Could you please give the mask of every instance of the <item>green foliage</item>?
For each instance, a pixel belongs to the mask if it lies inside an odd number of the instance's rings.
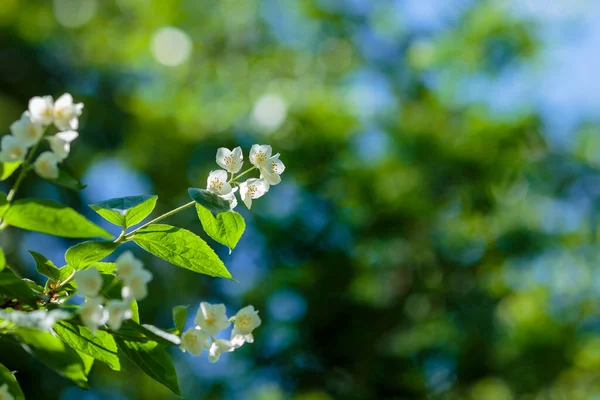
[[[201,238],[189,231],[181,228],[163,224],[153,224],[138,230],[133,238],[134,242],[147,251],[156,256],[175,265],[191,270],[195,272],[215,277],[220,277],[232,279],[231,275],[223,263],[212,249]]]
[[[56,324],[53,328],[60,338],[72,348],[110,366],[111,369],[118,371],[120,370],[120,361],[117,352],[117,345],[112,335],[104,331],[100,330],[94,334],[84,326],[74,324],[70,322],[63,321]]]
[[[42,255],[38,253],[33,251],[28,251],[33,257],[35,261],[37,271],[41,274],[47,277],[51,280],[57,282],[60,278],[60,269],[53,264],[52,262]]]
[[[149,376],[158,382],[164,385],[177,395],[182,397],[178,382],[175,368],[168,354],[163,347],[154,341],[140,342],[115,338],[119,348],[133,364],[137,366]]]
[[[0,364],[0,386],[6,384],[11,395],[17,400],[26,400],[23,393],[13,373],[8,369],[4,365]]]
[[[0,271],[1,273],[4,269],[6,265],[6,261],[4,252],[2,248],[0,248]]]
[[[54,179],[45,179],[49,182],[55,185],[69,189],[75,191],[79,191],[85,189],[87,185],[82,184],[68,173],[64,170],[60,169],[58,178]]]
[[[188,191],[189,196],[200,205],[209,210],[213,212],[218,213],[230,210],[230,204],[228,201],[209,191],[204,189],[193,188],[189,188]]]
[[[118,246],[118,244],[113,242],[99,241],[87,241],[78,244],[68,249],[65,255],[65,259],[68,265],[76,270],[84,268],[96,262],[101,260],[111,254]]]
[[[15,161],[17,162],[0,163],[0,181],[3,181],[9,178],[19,167],[22,163],[19,161]]]
[[[88,375],[93,363],[94,359],[71,348],[59,338],[50,333],[23,328],[12,331],[19,339],[24,349],[54,371],[76,383],[79,387],[88,388]]]
[[[52,235],[70,238],[81,238],[100,237],[111,238],[112,236],[103,229],[89,221],[74,210],[66,206],[48,200],[29,199],[16,201],[5,215],[5,224],[28,230],[45,233]]]
[[[244,232],[245,228],[245,222],[242,216],[238,213],[234,211],[226,211],[220,212],[215,216],[206,208],[196,203],[196,209],[203,228],[208,235],[217,242],[229,247],[230,250],[234,248]]]
[[[125,228],[133,226],[141,222],[152,212],[155,207],[158,197],[149,195],[139,195],[120,198],[116,198],[96,203],[90,205],[97,213],[110,222],[121,227]]]
[[[26,282],[20,279],[10,271],[6,270],[0,272],[0,296],[10,300],[16,299],[25,303],[32,307],[36,308],[36,296]]]
[[[190,305],[179,305],[174,307],[172,311],[175,333],[180,335],[183,331],[187,316],[187,312]]]

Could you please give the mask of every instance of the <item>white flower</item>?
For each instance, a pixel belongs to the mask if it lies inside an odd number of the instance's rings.
[[[125,299],[133,299],[140,300],[144,299],[147,295],[147,283],[152,280],[152,274],[148,271],[144,269],[140,269],[134,273],[128,278],[124,280],[125,284],[122,291],[122,297]]]
[[[199,355],[204,348],[208,349],[210,346],[210,337],[207,333],[196,328],[191,328],[182,334],[181,339],[181,343],[180,348],[183,350],[188,352],[193,355]]]
[[[100,291],[102,287],[103,283],[102,275],[100,273],[95,267],[91,267],[91,268],[80,270],[75,274],[75,281],[77,285],[77,289],[79,293],[87,297],[96,297]]]
[[[103,325],[107,322],[108,318],[108,314],[102,305],[103,298],[97,298],[93,299],[91,298],[86,300],[85,304],[81,306],[78,312],[82,321],[87,328],[95,334],[99,326]]]
[[[208,335],[213,336],[230,326],[230,322],[226,314],[226,309],[224,304],[212,304],[205,302],[201,302],[195,320],[196,325],[200,327],[202,331],[206,332]]]
[[[265,166],[260,168],[261,178],[265,179],[269,185],[275,185],[281,182],[281,173],[283,173],[285,169],[285,165],[279,159],[280,155],[278,152],[275,156],[271,157],[268,162]]]
[[[239,172],[243,165],[243,155],[242,151],[240,147],[235,147],[232,152],[226,148],[219,148],[216,155],[216,163],[227,171],[231,173],[235,173]]]
[[[272,149],[270,145],[262,145],[255,144],[251,148],[249,155],[250,162],[256,167],[260,169],[268,165],[268,162],[271,157],[272,153]]]
[[[231,342],[236,349],[245,343],[253,343],[254,339],[252,333],[254,329],[261,325],[261,320],[253,306],[249,305],[239,310],[235,317],[231,318],[234,320],[234,327],[231,334]]]
[[[54,152],[47,151],[40,154],[34,163],[34,168],[36,172],[40,177],[48,179],[55,179],[59,177],[59,173],[58,164],[60,160]]]
[[[41,97],[37,96],[30,99],[28,108],[30,115],[31,119],[36,123],[46,125],[50,125],[53,121],[54,109],[54,105],[52,96],[45,96]]]
[[[15,121],[10,127],[12,134],[25,146],[29,147],[35,144],[40,140],[43,135],[44,131],[44,127],[39,123],[35,123],[31,120],[29,112],[24,112],[19,120]]]
[[[8,390],[8,388],[7,384],[2,384],[4,385],[0,386],[0,400],[13,400],[15,399]]]
[[[229,193],[230,194],[218,196],[226,200],[230,203],[230,210],[232,210],[236,207],[238,203],[237,199],[235,195],[235,192],[237,192],[238,188],[236,187],[232,189],[233,190]]]
[[[123,321],[132,318],[132,311],[129,303],[125,301],[121,300],[111,300],[106,304],[106,309],[108,313],[108,324],[114,331],[119,330],[121,326]]]
[[[73,99],[71,95],[67,93],[65,93],[56,100],[54,104],[54,125],[60,130],[77,130],[79,125],[78,118],[82,113],[83,103],[73,103]]]
[[[70,130],[56,133],[54,136],[48,138],[49,143],[52,150],[61,161],[67,158],[70,152],[71,142],[75,140],[79,135],[77,131]]]
[[[16,137],[11,135],[5,135],[2,139],[0,143],[1,144],[0,159],[1,162],[6,162],[23,161],[28,150],[26,145],[20,140]]]
[[[219,195],[227,195],[231,193],[232,189],[231,185],[227,181],[227,172],[224,170],[214,170],[216,171],[211,171],[207,179],[207,190],[208,190]]]
[[[252,200],[260,197],[267,193],[269,189],[269,184],[263,179],[258,179],[252,178],[240,184],[240,195],[242,200],[249,210],[252,204]]]
[[[209,350],[209,354],[208,358],[211,363],[217,362],[221,354],[225,352],[231,352],[235,350],[235,348],[229,340],[221,339],[217,339],[213,341],[211,346]]]
[[[116,264],[116,273],[118,277],[122,280],[127,280],[132,277],[138,272],[143,269],[143,264],[140,260],[135,257],[131,251],[126,251],[120,255],[115,262]]]

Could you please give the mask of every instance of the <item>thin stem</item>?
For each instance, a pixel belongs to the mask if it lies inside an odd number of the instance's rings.
[[[9,192],[6,199],[8,203],[11,203],[15,196],[23,180],[27,174],[29,170],[29,166],[41,141],[40,140],[32,147],[24,163],[23,164],[15,182],[14,185]]]
[[[256,169],[256,167],[252,167],[247,170],[243,172],[239,175],[234,178],[233,176],[232,179],[230,179],[229,183],[231,183],[235,181],[244,175],[255,169]]]
[[[58,287],[62,287],[63,286],[67,283],[71,281],[74,277],[77,271],[75,271],[70,275],[63,281],[58,285]]]
[[[195,200],[185,204],[163,214],[146,223],[124,235],[114,242],[119,243],[130,240],[135,233],[141,229],[146,227],[179,212],[186,208],[187,208],[196,204]]]

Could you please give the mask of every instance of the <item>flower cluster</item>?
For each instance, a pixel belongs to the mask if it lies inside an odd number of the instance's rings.
[[[245,307],[239,310],[234,317],[228,318],[226,314],[226,309],[224,304],[211,304],[206,302],[202,302],[198,310],[195,320],[196,326],[185,331],[181,337],[181,349],[195,355],[199,355],[204,349],[208,349],[208,358],[210,362],[216,362],[222,353],[227,352],[231,352],[240,347],[245,343],[254,343],[254,338],[252,332],[261,324],[261,320],[258,315],[258,311],[251,305]],[[216,335],[230,326],[233,321],[234,326],[229,340],[223,339],[215,339]]]
[[[0,144],[0,162],[13,162],[24,161],[30,149],[37,146],[44,136],[47,126],[54,124],[58,132],[51,136],[47,136],[51,151],[44,151],[37,158],[33,164],[35,172],[45,179],[56,179],[59,175],[58,164],[66,159],[70,151],[70,144],[79,136],[77,131],[79,124],[78,118],[82,113],[83,103],[74,103],[71,94],[65,93],[55,101],[51,96],[33,97],[29,102],[28,110],[23,113],[20,118],[10,126],[11,134],[3,137]]]
[[[8,388],[7,384],[2,384],[4,385],[0,386],[0,400],[14,400],[14,396],[12,396],[8,389]]]
[[[116,274],[124,283],[122,290],[122,300],[114,299],[106,301],[100,294],[103,284],[102,274],[94,267],[78,271],[75,275],[75,281],[79,293],[86,297],[86,301],[79,310],[79,314],[82,321],[94,334],[101,325],[108,324],[112,330],[119,330],[123,321],[132,317],[131,304],[134,300],[141,300],[147,296],[147,284],[152,278],[152,274],[143,268],[143,263],[132,255],[131,251],[126,251],[116,261]]]
[[[256,144],[252,146],[249,155],[249,161],[254,166],[243,172],[236,177],[235,174],[239,172],[243,165],[243,153],[240,147],[237,147],[232,150],[225,148],[219,148],[216,155],[216,163],[224,169],[211,171],[207,180],[207,190],[216,194],[224,199],[229,201],[231,210],[237,206],[237,200],[235,194],[238,190],[241,198],[249,210],[252,204],[252,200],[259,198],[269,191],[270,186],[275,185],[281,182],[281,175],[285,169],[285,165],[279,160],[280,154],[272,155],[272,148],[268,145],[260,145]],[[260,178],[250,178],[238,184],[237,179],[254,169],[258,169],[260,173]],[[228,180],[228,173],[232,175]]]

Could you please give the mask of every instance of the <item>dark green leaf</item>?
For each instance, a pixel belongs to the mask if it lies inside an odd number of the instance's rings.
[[[78,244],[68,249],[65,255],[65,259],[68,265],[77,270],[84,268],[96,262],[101,260],[109,255],[118,247],[117,243],[101,241],[87,241]]]
[[[138,224],[152,212],[156,204],[158,196],[144,195],[139,195],[112,199],[96,203],[90,205],[97,213],[110,222],[116,225],[124,227],[129,227]]]
[[[49,260],[44,256],[38,253],[33,251],[28,251],[33,257],[36,263],[36,268],[39,273],[47,277],[56,282],[60,279],[60,270]]]
[[[22,163],[23,162],[18,161],[14,162],[0,163],[0,181],[3,181],[9,178],[16,170]]]
[[[149,376],[158,382],[164,385],[177,395],[182,397],[179,387],[175,368],[168,354],[163,347],[153,340],[145,343],[125,340],[116,337],[116,341],[119,348],[127,357],[130,361],[141,369]]]
[[[46,200],[30,199],[16,201],[11,207],[5,215],[5,223],[9,225],[28,230],[45,233],[52,235],[73,238],[101,237],[110,238],[113,236],[103,229],[89,221],[74,210],[61,204]]]
[[[10,299],[17,299],[33,307],[36,307],[36,297],[26,282],[20,279],[9,270],[0,271],[0,296]]]
[[[216,277],[220,277],[232,279],[231,275],[223,263],[211,248],[199,237],[191,232],[184,229],[162,224],[152,224],[136,232],[133,238],[134,242],[147,251],[175,265],[200,273]]]
[[[24,395],[15,377],[11,371],[7,368],[4,365],[0,364],[0,386],[6,384],[8,388],[9,393],[17,400],[25,400]]]
[[[114,339],[110,333],[100,330],[93,334],[88,328],[68,322],[59,322],[54,326],[54,330],[59,336],[63,340],[72,348],[109,365],[112,370],[120,371],[120,361],[117,354],[118,349]]]
[[[59,177],[55,179],[47,179],[47,181],[55,185],[76,191],[83,190],[88,185],[82,185],[79,181],[63,170],[61,169],[59,172]]]
[[[203,189],[193,188],[189,188],[188,191],[190,197],[199,204],[204,207],[213,212],[217,213],[230,210],[230,202],[207,190]]]
[[[73,381],[79,386],[83,388],[88,388],[88,375],[94,360],[93,358],[76,351],[71,348],[59,338],[50,333],[24,328],[20,328],[13,331],[19,338],[24,349],[32,355],[37,358],[48,367],[63,376]]]
[[[187,311],[190,305],[179,305],[174,307],[172,311],[173,317],[174,326],[177,334],[182,334],[184,327],[187,317]]]
[[[243,218],[239,213],[232,211],[226,211],[218,213],[215,218],[212,212],[200,205],[196,204],[197,213],[205,232],[214,240],[232,249],[234,248],[244,232],[246,224]]]

